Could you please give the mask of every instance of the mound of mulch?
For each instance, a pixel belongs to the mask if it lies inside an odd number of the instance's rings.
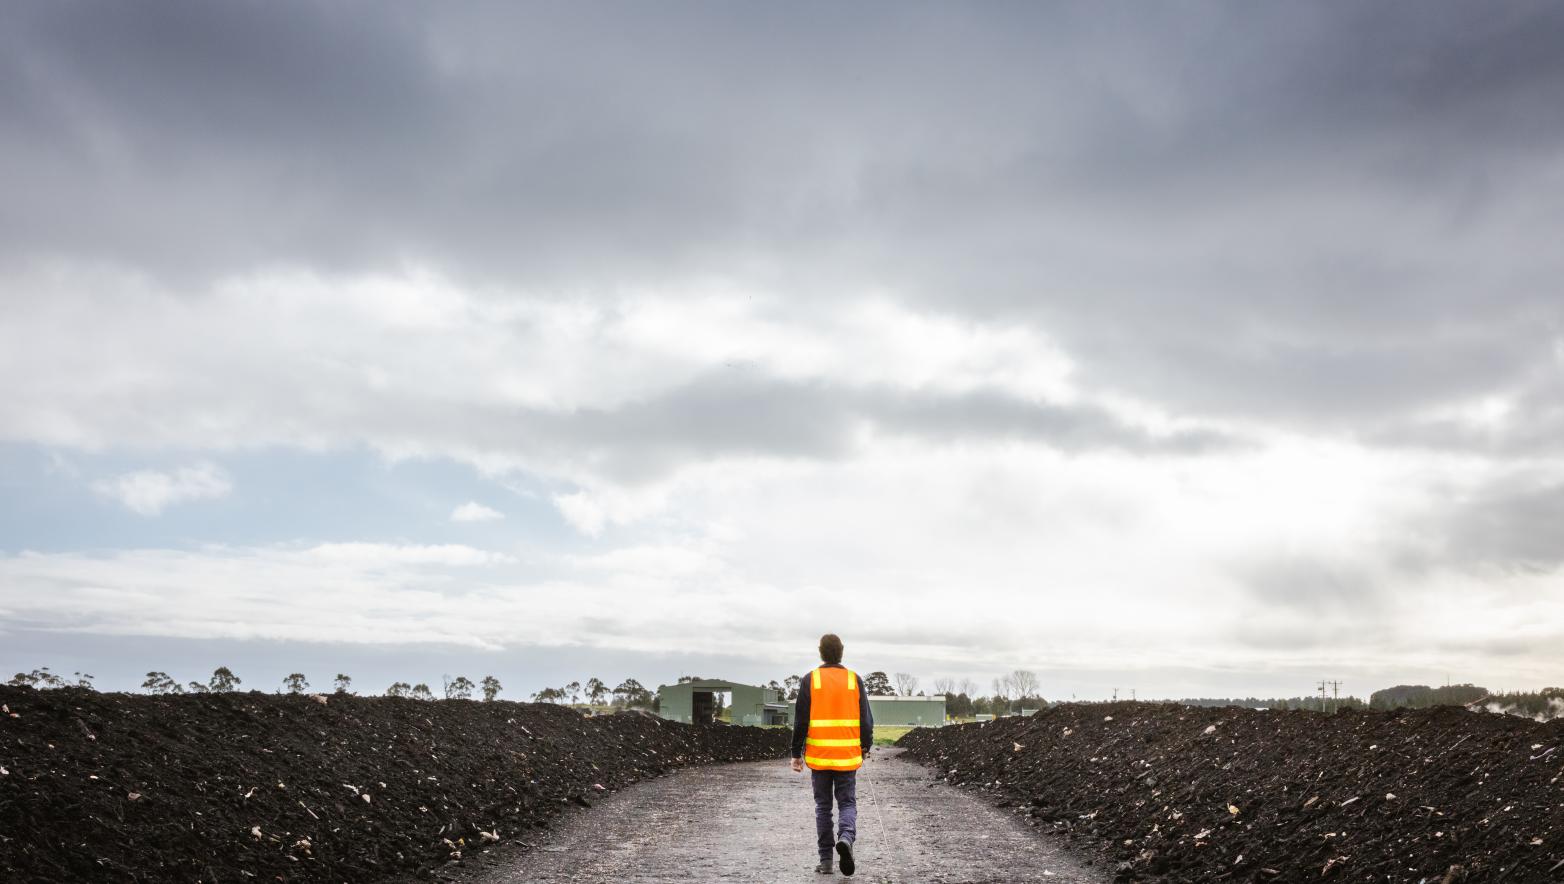
[[[1065,704],[1026,718],[912,731],[900,741],[912,757],[942,771],[952,783],[986,792],[1034,822],[1105,853],[1120,881],[1199,881],[1564,882],[1564,721],[1539,722],[1449,708],[1414,711],[1321,713],[1189,708],[1168,703]]]
[[[602,794],[685,765],[779,758],[787,752],[789,734],[781,729],[682,725],[635,713],[589,718],[562,706],[504,702],[428,701],[331,695],[324,699],[251,693],[154,696],[0,687],[0,880],[8,882],[115,881],[371,881],[435,869],[491,844],[526,842],[531,829],[544,824],[564,807],[589,804]]]

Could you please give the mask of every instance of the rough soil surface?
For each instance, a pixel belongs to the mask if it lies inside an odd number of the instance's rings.
[[[807,774],[792,774],[784,761],[694,768],[621,792],[589,810],[567,816],[538,836],[528,853],[515,845],[498,845],[488,856],[468,858],[473,868],[453,877],[462,884],[665,884],[715,881],[802,884],[847,879],[817,875],[813,807]],[[1069,856],[1010,814],[938,780],[925,767],[896,758],[900,750],[879,750],[860,775],[856,882],[919,884],[1092,884],[1112,877]]]
[[[980,791],[1044,828],[1093,845],[1106,854],[1119,880],[1209,881],[1564,882],[1564,721],[1537,722],[1452,708],[1386,713],[1267,712],[1235,708],[1197,709],[1168,704],[1118,703],[1058,706],[1031,717],[911,732],[899,742],[912,756],[945,773],[948,781]]]
[[[569,806],[589,805],[612,790],[689,765],[784,757],[789,737],[783,729],[684,726],[633,713],[592,719],[553,705],[330,696],[324,704],[311,697],[250,693],[154,696],[0,687],[0,882],[156,881],[376,881],[427,873],[480,846],[535,837],[533,830]]]

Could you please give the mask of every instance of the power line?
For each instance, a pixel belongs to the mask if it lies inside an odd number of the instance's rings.
[[[1321,680],[1316,684],[1320,695],[1320,711],[1334,713],[1339,707],[1339,689],[1342,683],[1338,680]],[[1327,710],[1327,686],[1330,690],[1330,708]]]

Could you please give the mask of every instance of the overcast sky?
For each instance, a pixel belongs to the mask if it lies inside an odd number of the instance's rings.
[[[132,687],[152,668],[188,681],[226,663],[263,690],[301,666],[317,685],[346,670],[364,686],[495,672],[515,697],[575,677],[672,681],[679,673],[766,680],[806,670],[821,631],[840,632],[855,667],[977,679],[1029,667],[1056,697],[1304,694],[1329,677],[1358,695],[1400,681],[1534,688],[1564,679],[1564,7],[1547,3],[802,4],[158,3],[13,5],[0,45],[0,667],[94,671],[103,686]]]

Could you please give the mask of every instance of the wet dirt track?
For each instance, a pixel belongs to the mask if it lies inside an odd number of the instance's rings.
[[[569,814],[542,831],[525,836],[537,849],[524,852],[516,845],[501,847],[450,878],[463,884],[591,884],[595,882],[815,882],[833,880],[812,872],[816,856],[812,801],[806,774],[794,774],[781,761],[720,765],[688,769],[636,785],[585,810]],[[1107,871],[1086,866],[1006,812],[935,779],[926,768],[898,757],[899,750],[878,749],[857,783],[859,807],[856,881],[959,884],[994,882],[1086,884],[1111,880]]]

